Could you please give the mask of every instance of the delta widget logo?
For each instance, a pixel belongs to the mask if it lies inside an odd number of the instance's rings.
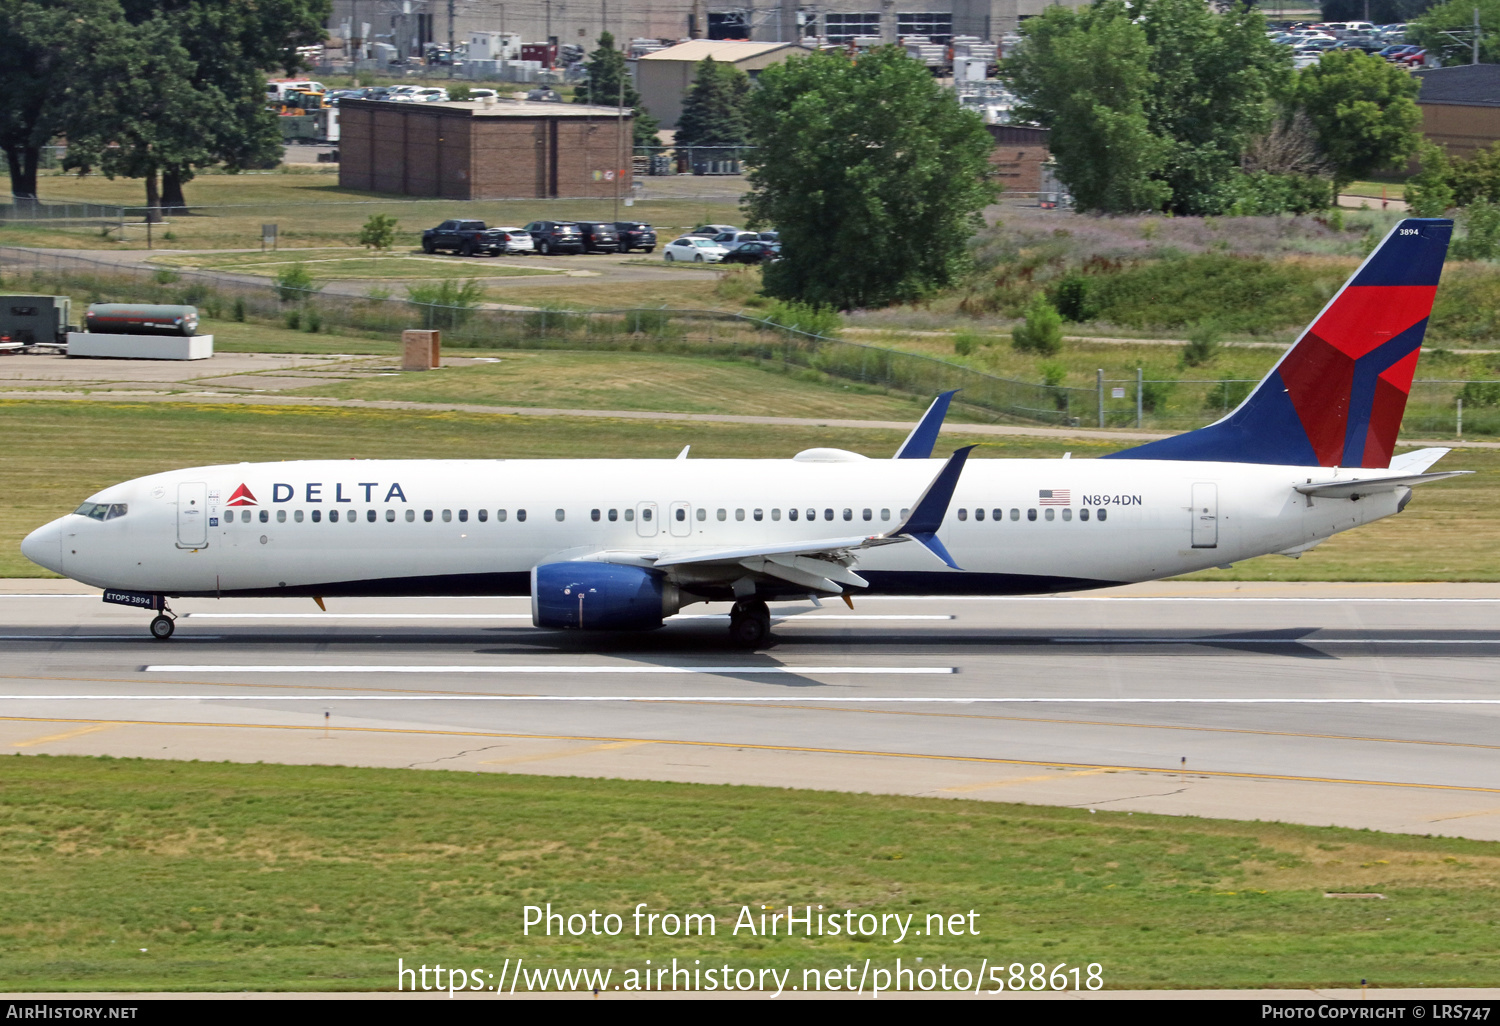
[[[259,503],[246,485],[242,483],[231,496],[225,505],[230,507],[255,506]]]

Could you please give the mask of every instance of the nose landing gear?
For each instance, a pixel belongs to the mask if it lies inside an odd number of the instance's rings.
[[[735,602],[730,614],[730,625],[729,629],[732,642],[739,647],[750,649],[756,649],[764,647],[770,639],[771,620],[769,610],[765,602],[758,599],[746,599]]]
[[[155,640],[164,641],[168,639],[173,635],[175,628],[175,617],[164,601],[157,616],[151,621],[149,629],[152,636]]]

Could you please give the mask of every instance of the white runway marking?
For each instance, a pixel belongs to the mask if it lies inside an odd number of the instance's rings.
[[[1477,639],[1381,638],[1325,638],[1310,635],[1299,637],[1275,638],[1250,638],[1230,636],[1174,637],[1055,637],[1046,639],[1049,644],[1135,644],[1230,645],[1287,645],[1294,644],[1319,645],[1500,645],[1500,638]],[[996,640],[1026,641],[1030,640],[1022,636]]]
[[[496,614],[452,613],[319,613],[302,612],[292,613],[246,612],[218,613],[192,612],[184,615],[190,618],[216,620],[242,619],[257,620],[307,619],[324,621],[346,619],[390,620],[532,620],[530,613]],[[780,623],[828,621],[950,621],[956,618],[951,614],[794,614],[782,616],[773,614],[773,619]],[[726,614],[680,614],[668,617],[668,621],[697,620],[729,620]]]
[[[1001,596],[963,595],[944,596],[858,595],[861,602],[891,601],[996,602],[1061,603],[1084,602],[1131,603],[1223,602],[1266,603],[1310,602],[1321,603],[1500,603],[1500,597],[1384,597],[1370,596],[1332,597],[1310,596],[1121,596],[1045,595]]]
[[[299,673],[494,674],[733,674],[756,675],[866,675],[877,674],[914,675],[954,674],[955,667],[768,666],[661,666],[639,665],[608,666],[514,665],[318,665],[226,665],[160,664],[144,666],[144,671],[158,673]]]
[[[221,701],[369,702],[460,702],[687,703],[758,704],[787,702],[787,695],[732,696],[718,695],[464,695],[444,694],[422,695],[288,695],[259,693],[251,695],[198,694],[96,695],[38,695],[0,694],[0,701]],[[824,696],[799,694],[793,697],[797,703],[998,705],[1011,704],[1114,705],[1332,705],[1415,706],[1500,706],[1500,699],[1448,698],[1091,698],[1019,697],[996,698],[935,696],[919,697],[886,697]]]
[[[60,641],[83,640],[116,640],[137,641],[151,638],[144,632],[128,634],[100,635],[38,634],[34,635],[0,635],[0,641],[12,640],[21,641]],[[190,635],[177,640],[188,641],[223,640],[223,636],[205,635]]]

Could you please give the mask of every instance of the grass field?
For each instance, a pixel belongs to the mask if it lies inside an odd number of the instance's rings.
[[[221,249],[258,247],[263,223],[277,223],[282,247],[353,245],[364,220],[378,212],[398,217],[397,248],[417,248],[421,231],[452,217],[480,219],[494,225],[523,225],[535,219],[615,219],[613,199],[513,200],[483,201],[414,200],[339,188],[337,173],[306,172],[203,176],[184,188],[191,211],[153,229],[154,245],[174,249]],[[115,231],[106,236],[98,226],[66,226],[0,222],[0,245],[79,249],[145,249],[145,227],[128,227],[126,242],[120,242]],[[41,199],[141,207],[145,199],[141,180],[50,175],[38,181]],[[622,214],[671,230],[709,222],[738,223],[743,216],[734,203],[717,200],[642,200]],[[127,212],[127,220],[141,221],[142,211]]]
[[[896,450],[904,431],[506,416],[426,412],[188,404],[0,401],[0,430],[27,443],[9,447],[0,459],[0,482],[8,499],[0,509],[0,576],[47,576],[19,554],[19,541],[33,528],[71,509],[101,487],[145,474],[194,465],[318,458],[410,458],[671,457],[691,443],[694,457],[782,458],[813,446],[837,446],[883,459]],[[1476,469],[1475,475],[1422,487],[1404,514],[1335,537],[1297,561],[1271,555],[1194,576],[1202,580],[1500,581],[1500,451],[1468,448],[1446,458],[1438,469]],[[941,451],[980,442],[976,457],[1090,457],[1120,449],[1120,442],[1072,439],[966,437],[960,432],[942,436]]]
[[[1492,986],[1500,981],[1493,945],[1500,914],[1500,844],[1356,831],[984,803],[755,788],[443,772],[46,757],[6,758],[6,800],[0,807],[0,862],[8,876],[6,916],[0,922],[0,987],[9,990],[394,990],[397,960],[500,971],[505,958],[524,957],[532,967],[581,966],[641,969],[646,959],[789,969],[799,985],[803,970],[914,961],[977,971],[982,963],[1100,964],[1108,988],[1301,987]],[[977,912],[978,936],[910,937],[903,941],[731,935],[740,907],[808,905],[843,911],[912,914]],[[522,906],[549,902],[557,909],[629,913],[642,901],[653,911],[711,912],[716,934],[699,939],[521,936]],[[1324,892],[1379,892],[1388,900],[1328,900]]]
[[[450,258],[400,253],[374,255],[355,249],[312,248],[284,253],[219,253],[201,256],[162,256],[152,262],[167,267],[227,271],[270,278],[297,263],[304,264],[316,280],[363,279],[488,278],[554,275],[561,272],[538,267],[523,267],[496,261],[456,261]]]

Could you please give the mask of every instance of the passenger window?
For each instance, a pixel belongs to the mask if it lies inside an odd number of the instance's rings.
[[[799,511],[794,508],[789,509],[787,514],[790,521],[797,521],[799,517]]]
[[[653,510],[648,507],[641,510],[641,519],[647,522],[651,521],[653,516]]]
[[[960,521],[967,521],[968,517],[968,512],[966,508],[959,508],[957,511],[957,519]]]
[[[516,516],[518,522],[525,522],[527,518],[527,514],[525,509],[517,509]]]
[[[974,512],[976,522],[985,520],[985,511],[981,508],[976,508]]]
[[[992,520],[997,522],[1001,521],[1003,517],[1003,509],[998,508],[991,510]]]
[[[339,511],[336,509],[329,511],[328,518],[330,523],[335,523],[339,521]]]
[[[723,508],[719,508],[716,513],[716,517],[718,521],[725,521],[727,518],[727,510]]]
[[[433,522],[433,511],[429,509],[428,510],[424,510],[423,515],[424,522]]]
[[[814,521],[817,519],[816,509],[806,509],[806,518],[809,522]]]
[[[1084,508],[1079,511],[1079,519],[1086,522],[1090,519],[1090,509]]]
[[[601,520],[601,510],[596,508],[591,510],[590,515],[592,521],[597,522]]]
[[[782,511],[778,508],[773,508],[771,511],[771,521],[780,521]]]
[[[367,510],[366,517],[367,522],[372,523],[376,522],[377,518],[377,511],[372,508]]]
[[[259,519],[261,523],[269,523],[269,511],[263,509],[259,511]]]
[[[735,510],[735,521],[745,521],[745,511],[742,507]]]
[[[908,518],[910,511],[907,507],[900,510],[900,516],[902,521],[904,521]]]
[[[701,506],[696,509],[696,519],[700,522],[706,521],[707,517],[707,510]]]
[[[843,511],[843,521],[853,521],[853,512],[851,508],[845,508]]]
[[[674,510],[676,522],[685,522],[687,519],[687,514],[685,509],[680,507]]]
[[[1012,508],[1010,511],[1010,518],[1013,522],[1019,520],[1020,516],[1020,510],[1016,508]]]
[[[1055,520],[1056,510],[1050,507],[1044,511],[1046,520],[1049,522]]]
[[[477,520],[482,523],[488,521],[488,513],[487,509],[480,509],[476,511]],[[394,519],[394,515],[388,515],[387,520]]]
[[[565,519],[565,510],[561,508],[555,509],[555,519],[559,522],[563,522]]]
[[[296,510],[293,514],[293,520],[298,523],[303,522],[304,515],[302,510]]]
[[[405,520],[409,523],[414,522],[415,518],[415,510],[411,509],[407,509],[405,512]]]
[[[824,519],[827,521],[832,521],[835,515],[833,508],[825,508],[824,515]]]
[[[608,511],[607,519],[611,522],[617,522],[618,518],[618,510],[613,508]]]
[[[446,523],[452,521],[452,511],[450,510],[446,509],[442,511],[442,521]]]
[[[1033,522],[1037,520],[1037,512],[1035,508],[1028,509],[1026,514],[1027,520]]]
[[[1107,518],[1107,510],[1102,508],[1097,511],[1097,520],[1100,522],[1104,522]]]
[[[286,523],[287,518],[285,509],[277,511],[277,523]]]
[[[883,521],[890,521],[890,510],[887,508],[882,508],[880,512],[880,519]]]
[[[465,508],[458,511],[458,518],[459,522],[467,522],[468,518],[468,512]]]
[[[312,522],[317,523],[321,521],[321,512],[318,508],[311,511],[311,516]]]
[[[388,522],[396,522],[396,513],[394,509],[387,509],[385,512],[385,520]],[[479,519],[482,521],[486,519],[486,512],[482,509],[479,513]]]
[[[1062,510],[1062,519],[1065,521],[1072,521],[1072,511],[1069,507]]]
[[[508,518],[508,511],[504,509],[497,509],[496,514],[496,518],[497,522],[505,522]]]
[[[755,508],[752,515],[754,521],[759,522],[763,520],[763,510],[759,508]]]
[[[873,516],[873,511],[869,508],[864,508],[862,512],[862,519],[867,522],[872,520]]]
[[[351,525],[357,522],[358,518],[357,512],[353,510],[347,510],[345,520]]]
[[[630,522],[634,520],[634,510],[629,508],[624,510],[624,518],[626,522]]]

